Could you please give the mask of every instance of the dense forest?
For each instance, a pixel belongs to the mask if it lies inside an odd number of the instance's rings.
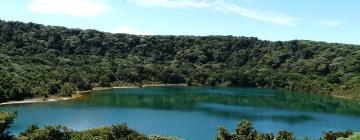
[[[122,124],[114,125],[110,127],[100,127],[82,131],[76,131],[68,128],[64,126],[45,126],[42,128],[36,125],[29,126],[28,128],[19,134],[19,136],[14,136],[10,134],[7,130],[10,126],[17,115],[17,113],[9,112],[0,112],[0,139],[3,140],[69,140],[180,140],[180,138],[157,135],[153,135],[149,137],[135,130],[128,128],[126,124]],[[239,122],[235,130],[235,133],[231,133],[223,127],[221,125],[218,129],[218,133],[214,135],[215,140],[298,140],[291,132],[285,131],[279,131],[275,136],[271,133],[262,133],[253,128],[252,123],[246,120],[241,120],[243,121]],[[355,133],[351,130],[342,131],[332,132],[333,131],[324,132],[322,137],[319,136],[318,140],[358,140],[360,137],[360,133]],[[305,137],[304,140],[311,139]]]
[[[130,84],[142,85],[148,83],[185,83],[192,85],[260,87],[302,91],[314,93],[327,94],[355,98],[360,98],[360,46],[299,40],[280,42],[266,41],[251,37],[217,36],[142,36],[123,34],[113,34],[92,30],[69,29],[64,27],[48,26],[32,23],[12,22],[0,21],[0,102],[41,96],[45,97],[53,95],[70,96],[77,90],[88,90],[94,87],[103,87]]]

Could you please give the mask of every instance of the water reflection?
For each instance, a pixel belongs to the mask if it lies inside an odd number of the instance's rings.
[[[100,91],[74,100],[50,103],[2,106],[0,111],[18,111],[19,115],[11,129],[12,133],[17,134],[25,129],[32,124],[44,125],[47,124],[53,125],[58,124],[67,126],[73,129],[79,130],[125,122],[131,127],[143,132],[148,135],[157,134],[172,135],[194,140],[203,139],[213,139],[216,133],[216,129],[220,124],[230,129],[234,128],[237,122],[242,119],[247,119],[252,121],[257,129],[262,132],[271,132],[275,133],[280,130],[288,130],[294,132],[298,137],[307,136],[315,138],[321,135],[322,131],[351,129],[356,130],[360,130],[360,104],[354,101],[331,98],[331,97],[314,94],[308,94],[265,89],[243,88],[220,88],[198,87],[147,87],[149,88],[119,89]]]
[[[263,111],[267,112],[273,109],[279,110],[280,109],[284,110],[314,112],[334,114],[340,114],[356,116],[360,116],[360,104],[354,101],[339,99],[315,94],[311,94],[264,89],[224,88],[189,87],[151,87],[153,88],[129,89],[119,89],[103,91],[99,91],[95,94],[91,96],[86,96],[70,103],[69,102],[63,103],[71,106],[74,104],[82,104],[82,107],[102,107],[107,106],[125,108],[141,108],[167,110],[200,111],[208,112],[211,113],[212,111],[199,105],[203,103],[252,107],[266,107]],[[227,114],[232,111],[225,110],[223,106],[217,109],[217,110]]]
[[[200,106],[204,109],[203,110],[212,115],[223,118],[230,119],[234,119],[241,118],[249,120],[255,122],[255,121],[264,120],[270,120],[274,122],[285,122],[289,124],[293,124],[300,123],[307,121],[313,120],[315,119],[311,117],[311,115],[303,112],[289,111],[278,110],[267,108],[245,107],[221,105],[222,104],[204,104]]]

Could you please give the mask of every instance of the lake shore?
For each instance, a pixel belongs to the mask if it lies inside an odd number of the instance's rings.
[[[139,88],[148,87],[167,86],[188,86],[184,83],[180,84],[167,84],[155,83],[152,83],[148,84],[144,84],[140,86],[134,85],[132,84],[120,86],[104,87],[95,87],[91,90],[80,91],[76,91],[76,94],[74,94],[70,97],[62,97],[56,96],[54,95],[47,98],[38,97],[27,99],[16,101],[9,101],[2,103],[0,103],[0,106],[8,105],[21,104],[40,103],[55,102],[59,101],[63,101],[75,99],[91,93],[91,92],[96,91],[107,90],[112,89],[131,88]],[[360,101],[360,99],[356,99],[349,97],[337,95],[326,95],[331,97],[349,100],[353,100]]]
[[[107,87],[95,87],[91,90],[81,91],[76,91],[76,94],[74,94],[70,97],[63,97],[55,96],[51,96],[47,98],[38,97],[27,99],[16,101],[9,101],[2,103],[0,103],[0,106],[8,105],[21,104],[40,103],[55,102],[59,101],[63,101],[75,99],[83,96],[87,94],[89,94],[93,91],[97,91],[113,89],[130,88],[139,88],[148,87],[167,86],[188,86],[185,84],[161,84],[156,83],[152,84],[145,84],[140,86],[130,85],[119,86]]]
[[[358,98],[354,98],[345,96],[337,95],[328,95],[336,98],[346,99],[347,100],[351,100],[360,101],[360,99]]]

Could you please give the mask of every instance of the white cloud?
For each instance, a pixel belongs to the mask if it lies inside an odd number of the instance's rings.
[[[337,20],[330,20],[332,21],[328,21],[320,22],[319,24],[324,26],[331,27],[337,27],[341,26],[346,22]]]
[[[152,33],[148,32],[144,32],[133,29],[128,26],[122,26],[118,28],[111,33],[124,33],[128,34],[141,35],[152,35]]]
[[[92,17],[100,15],[109,10],[110,10],[110,6],[107,5],[98,1],[92,0],[32,0],[28,6],[28,9],[33,12],[43,14],[56,14],[69,16],[78,17]]]
[[[146,7],[152,7],[175,8],[205,8],[220,11],[232,13],[245,17],[267,22],[283,25],[294,25],[298,18],[290,16],[285,14],[273,12],[269,12],[250,9],[240,6],[237,4],[229,3],[224,0],[130,0],[128,1],[134,2],[138,5]]]
[[[172,8],[186,8],[190,7],[195,8],[199,8],[208,7],[209,5],[207,2],[207,0],[195,1],[197,0],[129,0],[141,6],[148,7],[155,7]]]
[[[254,3],[258,0],[240,0],[247,3]]]
[[[262,21],[274,23],[284,25],[294,25],[296,20],[298,20],[298,18],[290,16],[280,13],[271,12],[267,12],[255,10],[250,9],[239,6],[240,5],[226,3],[222,1],[223,2],[219,2],[216,6],[217,9],[227,12],[231,12],[245,17],[251,18]]]

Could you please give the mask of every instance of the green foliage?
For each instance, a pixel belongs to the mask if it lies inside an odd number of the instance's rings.
[[[233,134],[231,134],[222,126],[218,128],[218,132],[216,138],[216,140],[229,140],[233,139]]]
[[[38,126],[34,125],[30,127],[19,135],[19,139],[24,140],[146,140],[150,139],[159,140],[176,140],[173,138],[161,137],[157,137],[149,138],[142,134],[135,131],[135,130],[128,128],[126,124],[121,124],[117,125],[114,125],[110,127],[101,127],[87,130],[83,131],[77,131],[71,130],[66,127],[62,126],[46,126],[43,128],[39,128]]]
[[[218,140],[273,140],[274,138],[274,136],[272,134],[264,133],[257,132],[252,126],[251,122],[250,122],[246,120],[242,120],[238,125],[236,129],[236,133],[230,133],[223,127],[219,127],[218,129],[218,133],[215,139]]]
[[[144,135],[139,133],[132,129],[128,128],[126,124],[120,124],[118,125],[114,125],[110,127],[101,127],[93,129],[73,133],[72,138],[72,139],[81,140],[93,140],[98,139],[103,140],[101,139],[118,140],[118,139],[125,140],[147,140],[148,138]]]
[[[15,139],[23,140],[149,140],[176,140],[179,138],[173,137],[168,137],[164,136],[156,135],[150,137],[146,137],[145,135],[138,132],[130,128],[125,124],[120,124],[109,127],[101,127],[87,130],[83,131],[75,131],[68,128],[64,126],[46,126],[42,128],[38,127],[37,125],[33,125],[29,127],[24,131],[19,134],[19,137],[15,137],[9,134],[7,130],[13,122],[16,117],[17,113],[5,112],[0,112],[0,140],[17,140]]]
[[[71,138],[72,131],[67,128],[63,126],[45,126],[44,128],[40,128],[36,126],[33,125],[26,130],[20,134],[20,139],[25,140],[70,140]]]
[[[341,137],[336,139],[339,140],[360,140],[360,133],[358,132],[354,133],[356,134],[350,136],[347,138]]]
[[[11,139],[12,139],[12,136],[8,134],[10,133],[7,131],[6,130],[11,127],[10,126],[13,122],[16,117],[17,113],[15,112],[16,113],[10,112],[0,112],[0,139],[4,140]]]
[[[246,120],[242,120],[238,125],[236,129],[236,133],[230,133],[223,127],[222,126],[218,128],[218,132],[215,139],[218,140],[297,140],[297,139],[291,132],[285,131],[279,131],[275,138],[272,134],[264,133],[257,132],[252,126],[251,122],[250,122]],[[360,140],[360,134],[359,132],[355,132],[355,133],[351,130],[347,130],[345,131],[340,131],[334,132],[330,131],[328,132],[324,132],[323,137],[318,140]],[[307,137],[304,137],[304,140],[309,139],[311,139]]]
[[[248,120],[244,120],[240,122],[237,127],[236,130],[237,137],[242,137],[246,139],[252,139],[250,138],[255,137],[256,133],[255,135],[256,132],[252,126],[251,122],[247,121]]]
[[[70,96],[75,93],[76,89],[76,88],[75,84],[71,83],[64,83],[64,84],[61,89],[60,91],[60,95],[63,96]]]
[[[151,137],[150,135],[150,140],[183,140],[177,137],[169,136],[156,135],[152,135]]]
[[[348,130],[344,131],[340,131],[334,132],[332,131],[324,132],[323,137],[325,140],[336,140],[338,138],[342,138],[340,137],[345,138],[347,138],[352,135],[354,134],[352,130]]]
[[[296,139],[291,132],[285,131],[279,131],[277,136],[276,139],[277,140],[296,140]]]
[[[360,47],[355,45],[337,44],[300,40],[281,42],[262,41],[256,38],[225,36],[206,36],[202,37],[188,36],[140,36],[121,34],[112,34],[91,30],[70,29],[62,27],[45,26],[33,23],[9,22],[0,21],[0,102],[23,99],[38,96],[60,95],[69,97],[76,90],[87,90],[99,86],[110,86],[115,84],[126,83],[138,84],[155,82],[159,83],[186,83],[191,85],[262,87],[295,90],[356,98],[360,98]]]

